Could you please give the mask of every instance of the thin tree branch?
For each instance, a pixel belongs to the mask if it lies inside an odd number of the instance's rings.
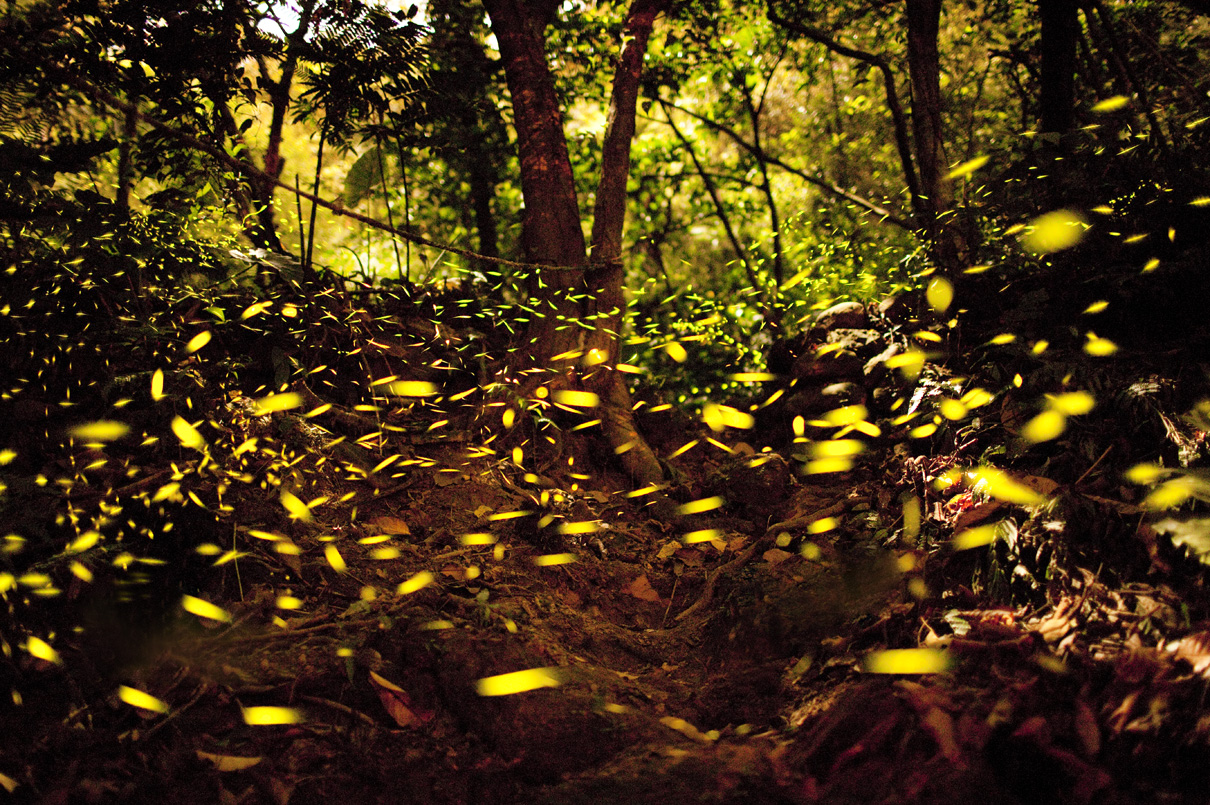
[[[1138,97],[1143,113],[1150,125],[1152,136],[1162,152],[1168,150],[1167,139],[1163,128],[1152,106],[1146,87],[1138,78],[1127,59],[1123,55],[1124,49],[1116,33],[1111,15],[1100,0],[1088,0],[1088,5],[1096,11],[1102,33],[1108,44],[1110,62],[1119,70],[1124,84],[1133,90]]]
[[[345,208],[342,202],[329,201],[314,194],[296,188],[252,165],[232,157],[221,148],[202,141],[194,136],[139,110],[135,104],[124,101],[93,85],[59,65],[42,62],[44,67],[64,82],[89,95],[101,104],[133,114],[138,120],[196,150],[205,153],[224,165],[252,179],[271,183],[319,206],[337,215],[353,219],[365,225],[397,236],[411,242],[468,258],[516,268],[529,269],[581,270],[583,266],[559,266],[517,261],[485,255],[431,240],[409,231],[393,227],[376,219]]]
[[[757,158],[761,178],[760,189],[765,197],[769,213],[773,247],[773,273],[775,282],[779,287],[784,281],[784,264],[779,211],[770,181],[767,160]],[[741,97],[752,128],[752,144],[758,151],[765,153],[761,140],[760,119],[769,84],[776,68],[776,64],[766,77],[764,90],[758,103],[754,104],[751,94],[741,73],[737,76],[740,80],[735,82],[741,91]],[[785,51],[777,59],[778,64]]]
[[[786,163],[749,143],[732,129],[725,125],[666,100],[661,99],[660,103],[682,112],[715,130],[726,135],[754,156],[780,168],[832,194],[878,215],[883,219],[904,229],[914,231],[915,227],[911,222],[867,199],[823,179],[806,173]]]
[[[743,265],[753,288],[760,287],[759,279],[745,249],[740,242],[723,207],[720,197],[713,181],[703,167],[692,144],[676,125],[672,118],[668,104],[661,98],[659,102],[664,112],[667,123],[686,150],[714,205],[729,241]]]
[[[767,16],[771,22],[808,38],[841,55],[873,65],[882,73],[885,95],[895,132],[895,140],[909,193],[915,205],[920,193],[919,181],[912,155],[907,120],[896,89],[894,75],[886,59],[877,54],[867,52],[842,44],[815,27],[783,18],[770,5]]]

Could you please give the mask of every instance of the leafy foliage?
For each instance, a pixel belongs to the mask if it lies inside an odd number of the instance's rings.
[[[322,128],[334,140],[341,140],[357,130],[372,130],[371,126],[403,126],[424,84],[424,52],[421,39],[422,28],[409,20],[412,15],[388,11],[360,1],[352,3],[322,5],[316,9],[313,32],[300,57],[316,67],[306,75],[299,114],[306,116],[322,110]]]

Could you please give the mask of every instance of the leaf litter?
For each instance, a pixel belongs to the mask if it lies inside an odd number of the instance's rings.
[[[1142,791],[1167,791],[1175,802],[1206,780],[1207,601],[1199,579],[1207,528],[1189,509],[1205,503],[1205,432],[1138,386],[1134,365],[1077,378],[1062,356],[1003,391],[909,346],[922,331],[871,321],[864,330],[817,329],[799,352],[787,390],[746,409],[739,399],[705,405],[697,421],[656,398],[637,412],[670,467],[668,484],[635,491],[591,438],[568,438],[597,405],[589,395],[554,397],[555,409],[513,404],[491,414],[506,435],[484,427],[476,385],[458,349],[476,337],[448,321],[428,340],[406,309],[347,331],[324,323],[314,300],[296,299],[297,315],[317,317],[305,343],[272,305],[231,294],[211,305],[227,311],[204,333],[225,343],[226,358],[198,334],[170,361],[190,322],[169,304],[156,314],[161,361],[148,371],[143,351],[109,371],[129,379],[131,402],[117,409],[78,394],[61,443],[16,439],[4,452],[6,493],[30,512],[10,523],[0,587],[9,606],[4,625],[8,751],[0,768],[5,789],[42,800],[165,795],[178,802],[434,801],[439,802],[699,801],[794,802],[1138,801]],[[994,333],[969,338],[999,351],[998,372],[1040,355]],[[1185,463],[1148,464],[1159,431]],[[1094,335],[1067,348],[1114,360]],[[931,310],[949,308],[952,289],[931,285]],[[865,389],[850,400],[823,393],[841,381]],[[782,384],[786,378],[752,371],[744,382]],[[655,347],[680,362],[685,348],[672,340]]]

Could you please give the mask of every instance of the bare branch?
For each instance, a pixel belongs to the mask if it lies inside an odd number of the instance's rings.
[[[911,222],[871,201],[828,181],[807,173],[786,163],[748,142],[730,127],[665,100],[661,99],[660,104],[679,111],[726,135],[756,158],[778,167],[834,195],[876,214],[885,220],[907,230],[915,230]]]
[[[817,28],[780,17],[770,5],[767,16],[771,22],[808,38],[841,55],[867,63],[879,69],[883,77],[887,106],[890,111],[895,132],[895,140],[909,193],[915,206],[920,195],[920,186],[911,150],[907,120],[895,86],[894,75],[887,61],[879,55],[844,45]]]

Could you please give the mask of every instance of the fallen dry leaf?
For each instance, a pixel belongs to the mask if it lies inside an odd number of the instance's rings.
[[[1167,649],[1174,654],[1175,659],[1182,659],[1189,663],[1195,673],[1210,677],[1210,635],[1210,631],[1203,630],[1188,635],[1178,641],[1168,644]]]
[[[1014,480],[1043,496],[1049,497],[1059,488],[1060,484],[1048,478],[1037,476],[1013,473],[1008,473]]]
[[[970,528],[985,521],[1007,506],[1003,501],[991,500],[974,506],[960,513],[953,522],[953,527],[956,532]]]
[[[1073,724],[1076,733],[1085,756],[1089,758],[1095,757],[1101,750],[1101,738],[1100,727],[1097,721],[1096,715],[1090,705],[1081,698],[1077,698],[1074,703]]]
[[[701,567],[704,563],[704,556],[700,551],[690,548],[685,548],[676,552],[675,556],[687,566],[692,567]]]
[[[773,548],[766,551],[762,554],[762,558],[771,565],[775,565],[794,557],[796,555],[777,548]]]
[[[639,599],[654,602],[661,602],[661,597],[652,587],[645,573],[635,579],[628,585],[624,589],[625,592]]]
[[[961,613],[971,628],[966,636],[969,639],[989,642],[993,641],[1012,640],[1021,636],[1022,632],[1016,624],[1016,618],[1012,611],[1001,609],[990,609],[970,611]]]
[[[384,708],[398,726],[406,728],[418,724],[421,720],[410,707],[411,701],[406,691],[373,671],[369,671],[369,677],[370,683],[375,689]]]
[[[253,767],[262,761],[263,757],[247,757],[215,754],[197,750],[196,754],[200,759],[208,761],[220,772],[230,772],[241,771]]]
[[[952,763],[960,763],[962,756],[962,751],[955,734],[955,724],[951,715],[940,708],[931,707],[919,717],[921,724],[933,738],[943,756]]]
[[[1032,628],[1048,643],[1053,644],[1058,642],[1076,627],[1075,621],[1079,605],[1073,598],[1067,597],[1061,601],[1052,614],[1036,622]]]
[[[662,546],[657,554],[657,558],[661,560],[667,559],[674,555],[682,546],[678,541],[672,540]]]
[[[394,535],[410,535],[411,533],[408,524],[400,518],[389,516],[379,516],[369,521],[369,525],[385,534]]]

